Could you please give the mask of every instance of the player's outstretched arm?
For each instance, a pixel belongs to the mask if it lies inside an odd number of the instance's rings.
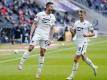
[[[53,36],[55,31],[55,27],[53,27],[55,26],[51,27],[49,34],[49,38],[48,45],[50,45],[51,44],[53,40]]]
[[[37,25],[37,22],[33,21],[33,23],[31,27],[30,38],[31,39],[35,29],[36,29]]]
[[[91,37],[95,36],[95,34],[93,30],[91,30],[87,33],[82,35],[85,37]]]
[[[70,28],[70,32],[72,33],[72,37],[74,37],[76,33],[76,29],[74,29]]]

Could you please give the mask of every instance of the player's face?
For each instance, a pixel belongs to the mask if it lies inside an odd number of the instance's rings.
[[[85,21],[84,20],[85,15],[84,12],[79,12],[79,17],[81,22]]]
[[[52,13],[54,9],[53,4],[49,4],[51,5],[48,5],[47,10],[49,13]]]

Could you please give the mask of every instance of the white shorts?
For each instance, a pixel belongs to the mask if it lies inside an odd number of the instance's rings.
[[[84,55],[82,54],[86,53],[87,48],[88,44],[87,42],[77,42],[77,50],[76,55]]]
[[[30,45],[35,45],[33,46],[39,45],[41,49],[42,48],[47,49],[48,45],[48,40],[46,40],[42,39],[42,38],[39,34],[35,34],[32,38],[30,42]]]

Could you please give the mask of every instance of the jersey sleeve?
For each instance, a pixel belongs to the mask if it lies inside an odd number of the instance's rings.
[[[90,23],[88,23],[88,27],[89,31],[93,31],[94,29],[92,24]]]
[[[51,26],[55,26],[56,23],[56,19],[54,15],[53,14],[51,22]]]
[[[40,13],[38,13],[34,19],[35,22],[38,22],[40,18]]]
[[[72,29],[74,30],[75,28],[76,30],[77,20],[74,24]]]

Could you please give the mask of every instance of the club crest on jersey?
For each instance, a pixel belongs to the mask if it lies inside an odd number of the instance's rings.
[[[80,31],[84,29],[85,28],[80,27],[77,27],[77,31]]]
[[[44,23],[48,23],[50,20],[51,19],[43,18],[42,21]]]

